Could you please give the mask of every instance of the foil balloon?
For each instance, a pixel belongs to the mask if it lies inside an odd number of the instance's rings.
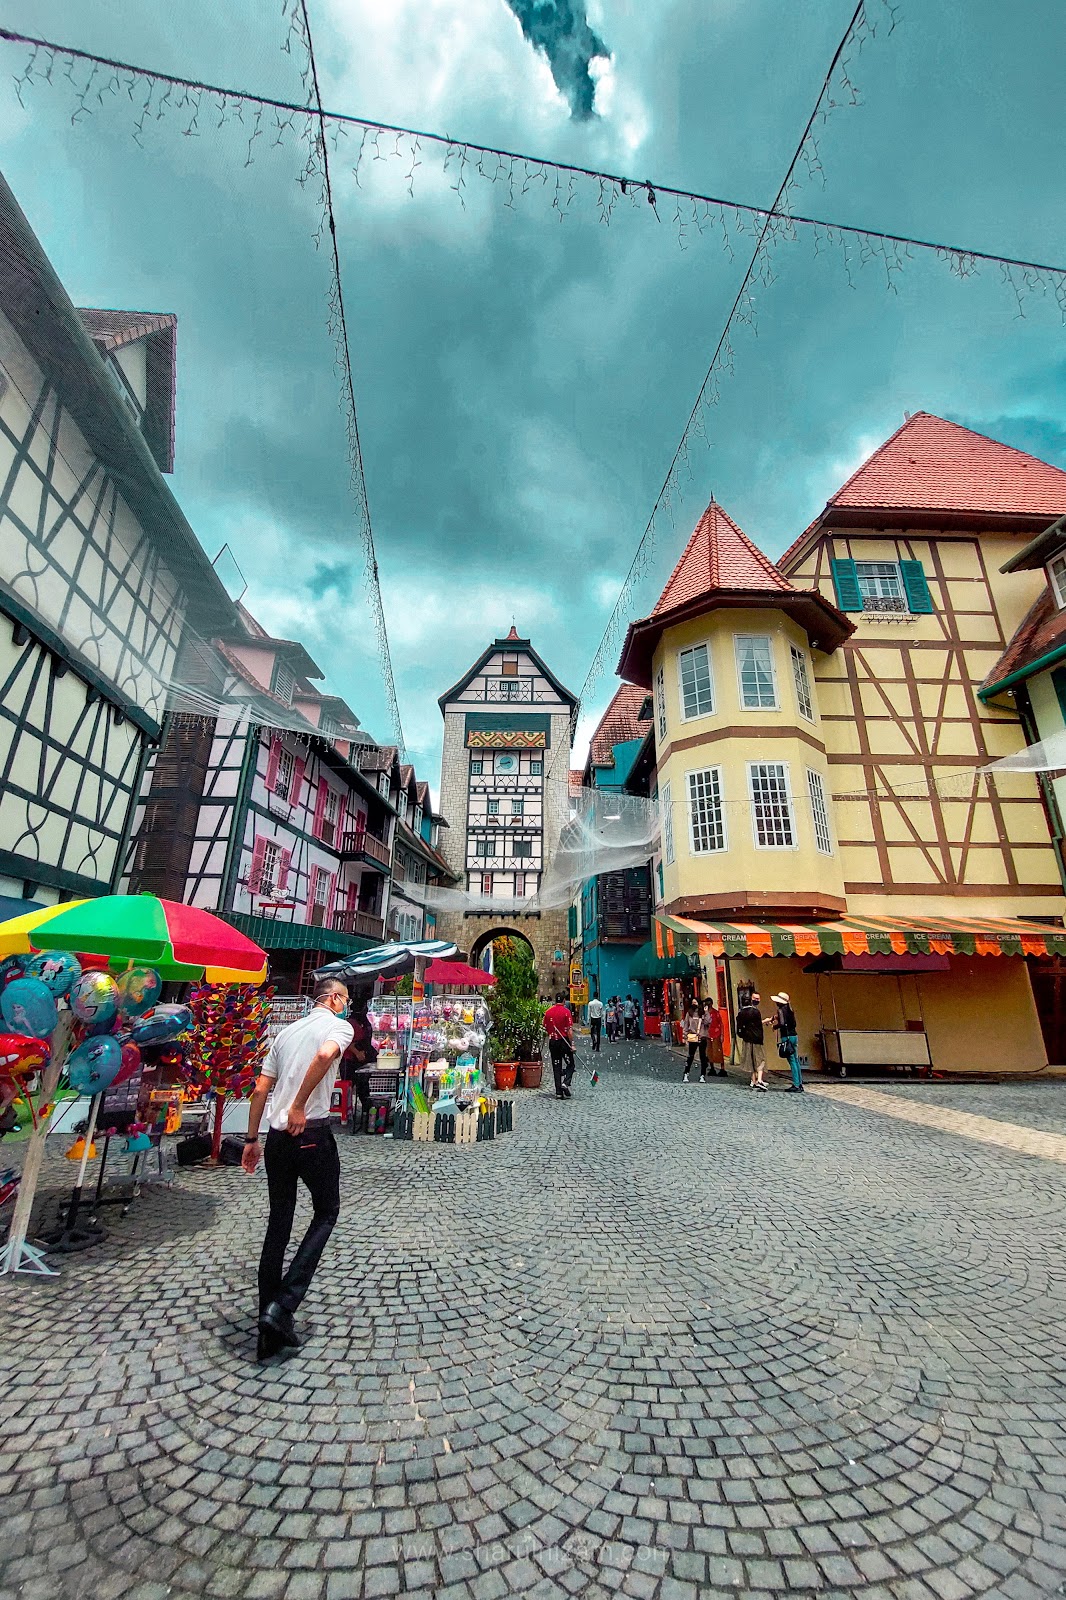
[[[162,979],[155,969],[143,966],[134,966],[118,976],[116,980],[121,1011],[128,1016],[139,1016],[156,1005],[162,990]]]
[[[140,1048],[130,1040],[121,1045],[121,1067],[113,1082],[117,1085],[125,1082],[132,1078],[139,1071],[142,1061]]]
[[[130,1031],[130,1039],[138,1045],[164,1042],[184,1032],[192,1025],[193,1017],[189,1007],[180,1005],[165,1005],[156,1007],[135,1022]]]
[[[84,1041],[67,1058],[66,1067],[71,1087],[82,1094],[93,1095],[110,1086],[121,1068],[122,1056],[118,1042],[112,1037],[101,1037]]]
[[[19,977],[10,982],[0,993],[0,1013],[9,1030],[39,1038],[49,1036],[57,1025],[58,1015],[54,998],[47,986],[38,979]]]
[[[110,1022],[117,1014],[119,996],[117,986],[105,971],[86,971],[74,982],[69,995],[69,1003],[76,1017],[82,1022],[94,1025]]]
[[[75,955],[61,951],[51,951],[35,955],[27,960],[24,966],[25,976],[42,981],[56,998],[66,995],[82,973],[81,964]]]
[[[2,1033],[0,1037],[0,1076],[10,1076],[28,1074],[41,1070],[47,1064],[50,1057],[50,1044],[45,1040],[12,1033]]]
[[[14,955],[0,961],[0,987],[17,977],[23,974],[26,957],[19,955]]]

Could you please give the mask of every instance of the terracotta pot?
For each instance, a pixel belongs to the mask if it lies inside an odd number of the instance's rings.
[[[496,1062],[493,1067],[494,1081],[495,1088],[500,1091],[510,1091],[515,1088],[518,1069],[518,1062]]]
[[[523,1089],[536,1089],[541,1087],[543,1072],[543,1062],[539,1059],[520,1062],[518,1066],[518,1085]]]

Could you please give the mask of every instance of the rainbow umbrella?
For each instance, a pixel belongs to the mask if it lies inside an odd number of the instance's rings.
[[[267,955],[259,946],[217,916],[203,910],[146,894],[106,896],[52,906],[0,923],[0,957],[59,949],[108,957],[111,969],[118,971],[135,961],[155,968],[166,981],[188,981],[202,979],[210,983],[261,983],[267,975]]]

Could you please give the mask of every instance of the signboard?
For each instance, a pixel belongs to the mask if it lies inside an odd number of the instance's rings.
[[[572,1005],[577,1006],[588,1004],[589,994],[589,988],[587,980],[577,984],[571,982],[570,987],[570,1001]]]

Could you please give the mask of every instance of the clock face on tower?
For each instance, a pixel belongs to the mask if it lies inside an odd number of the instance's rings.
[[[496,754],[495,761],[495,772],[501,774],[510,774],[517,773],[519,769],[519,759],[517,755],[509,753]]]

